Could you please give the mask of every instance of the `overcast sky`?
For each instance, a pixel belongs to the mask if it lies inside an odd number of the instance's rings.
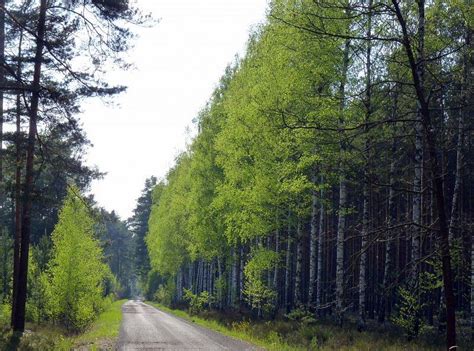
[[[232,61],[236,53],[243,54],[250,29],[255,25],[264,21],[267,0],[138,0],[137,5],[145,12],[150,12],[161,21],[152,28],[141,28],[137,30],[139,36],[128,58],[136,67],[133,71],[111,73],[112,80],[128,86],[127,92],[115,98],[119,106],[105,106],[99,101],[88,101],[81,117],[87,135],[95,146],[88,151],[87,164],[98,166],[100,170],[107,173],[104,179],[94,182],[91,190],[99,204],[109,210],[115,210],[124,220],[130,216],[147,177],[151,176],[164,177],[179,152],[183,150],[189,136],[186,132],[187,127],[192,127],[192,121],[208,99],[227,65]]]

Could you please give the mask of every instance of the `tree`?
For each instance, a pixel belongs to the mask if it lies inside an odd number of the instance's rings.
[[[53,244],[52,255],[48,272],[51,278],[51,296],[50,307],[54,318],[59,321],[69,330],[74,331],[83,330],[95,317],[97,312],[101,310],[104,290],[103,284],[109,268],[105,265],[102,249],[99,242],[94,236],[96,224],[90,210],[79,193],[77,187],[73,186],[69,191],[59,216],[59,220],[52,235]]]
[[[448,326],[447,346],[455,345],[453,297],[462,319],[472,312],[472,237],[472,120],[465,117],[471,114],[472,76],[472,7],[462,1],[405,3],[398,1],[318,1],[274,0],[270,5],[268,21],[251,34],[245,56],[236,60],[198,118],[198,134],[157,189],[157,207],[150,213],[150,231],[147,242],[154,272],[174,293],[174,301],[181,301],[183,285],[197,296],[204,291],[217,295],[220,307],[260,308],[271,299],[276,313],[309,307],[309,313],[332,314],[340,325],[346,317],[359,319],[359,330],[374,325],[367,320],[413,326],[410,335],[415,337],[423,324]]]
[[[132,234],[128,229],[126,223],[117,216],[113,210],[110,214],[104,210],[100,210],[100,216],[103,227],[99,231],[100,242],[102,243],[105,260],[112,273],[117,279],[120,284],[120,288],[117,292],[120,298],[131,297],[135,290],[134,263],[136,262],[134,259],[134,245]]]
[[[150,269],[150,265],[148,252],[145,241],[145,237],[148,231],[148,223],[152,206],[152,193],[153,189],[156,185],[157,181],[156,177],[153,176],[145,180],[145,185],[141,195],[137,200],[137,204],[133,212],[133,216],[127,220],[127,223],[133,236],[135,249],[134,262],[135,260],[134,268],[138,275],[140,281],[145,281],[147,274]]]
[[[127,43],[131,36],[129,29],[117,24],[119,20],[143,22],[137,11],[129,7],[127,1],[69,1],[65,2],[40,0],[37,8],[30,0],[19,5],[20,11],[16,11],[17,4],[12,4],[11,8],[2,7],[2,13],[6,13],[14,28],[21,28],[20,33],[24,34],[25,46],[34,50],[34,56],[31,60],[18,59],[26,63],[21,76],[17,75],[15,70],[2,63],[2,67],[6,69],[14,80],[13,89],[28,93],[25,107],[28,117],[28,135],[26,145],[25,169],[22,199],[21,234],[16,245],[19,253],[14,255],[15,262],[14,287],[12,306],[12,325],[15,331],[23,332],[24,326],[29,249],[33,207],[35,170],[34,161],[38,153],[37,129],[40,123],[50,120],[58,120],[65,117],[70,121],[74,121],[73,114],[78,111],[78,103],[83,97],[112,95],[124,90],[123,87],[110,87],[98,76],[102,71],[94,69],[112,58],[118,62],[118,54],[128,48]],[[76,70],[72,62],[78,52],[81,42],[68,40],[76,33],[83,33],[84,43],[90,44],[89,57],[91,65],[82,70]],[[83,7],[87,11],[77,11]],[[28,74],[31,79],[23,78]]]

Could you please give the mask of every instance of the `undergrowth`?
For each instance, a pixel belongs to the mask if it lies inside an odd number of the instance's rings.
[[[351,351],[416,351],[425,350],[432,351],[445,349],[442,340],[433,336],[429,329],[416,341],[407,341],[397,329],[378,329],[374,327],[373,331],[361,332],[357,331],[356,324],[348,323],[345,327],[341,328],[328,321],[312,319],[291,320],[287,318],[268,321],[258,320],[251,320],[234,312],[226,313],[214,311],[205,311],[197,315],[189,315],[186,311],[178,309],[172,309],[156,303],[149,303],[164,311],[184,319],[234,338],[246,341],[268,350],[279,351],[301,351],[305,350],[326,351],[332,350]]]
[[[83,334],[77,335],[68,335],[64,329],[50,324],[45,325],[27,324],[27,329],[21,339],[16,339],[12,337],[12,333],[8,327],[8,320],[7,315],[2,313],[0,308],[0,350],[11,351],[64,351],[73,349],[88,350],[113,350],[119,332],[120,324],[122,319],[121,306],[128,300],[120,300],[112,303],[100,314],[95,322]]]

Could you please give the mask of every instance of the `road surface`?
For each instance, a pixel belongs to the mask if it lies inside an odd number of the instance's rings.
[[[208,351],[221,350],[243,351],[244,350],[257,350],[257,348],[243,342],[230,338],[218,333],[196,325],[161,311],[142,302],[134,300],[126,302],[122,308],[123,318],[117,347],[119,351],[140,350],[204,350]]]

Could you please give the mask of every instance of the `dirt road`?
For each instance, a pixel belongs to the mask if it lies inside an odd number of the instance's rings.
[[[140,301],[129,301],[122,306],[123,317],[118,344],[118,350],[122,351],[135,350],[205,350],[209,351],[218,350],[233,350],[237,351],[250,350],[257,350],[257,348],[243,342],[230,338],[218,333],[196,325],[161,311]]]

